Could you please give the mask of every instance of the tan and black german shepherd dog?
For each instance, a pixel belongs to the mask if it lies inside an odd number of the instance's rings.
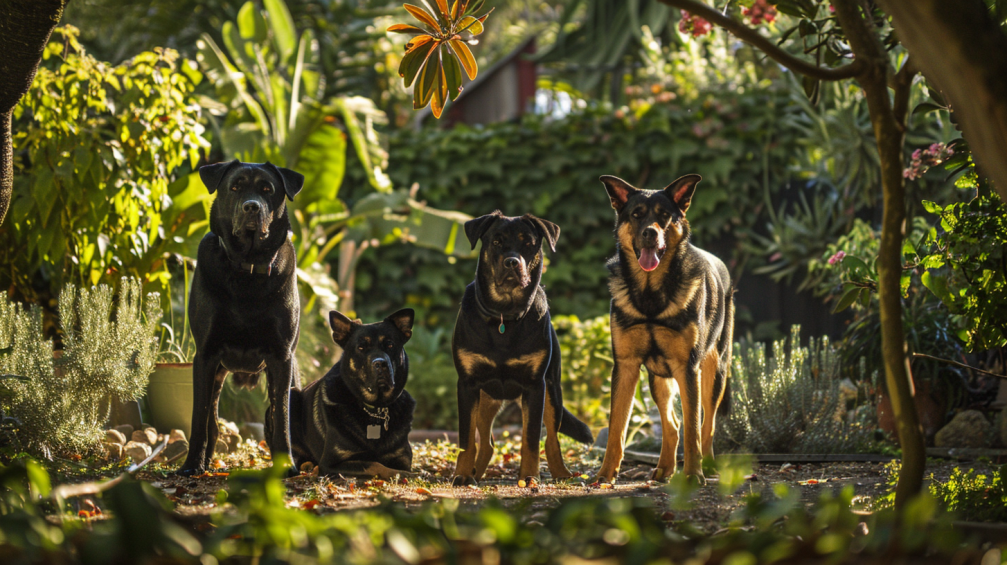
[[[672,404],[677,387],[681,393],[684,425],[684,467],[686,474],[704,484],[703,457],[712,458],[715,416],[727,388],[731,359],[734,307],[732,282],[724,262],[689,243],[690,230],[686,214],[701,176],[692,173],[678,179],[661,191],[641,190],[614,176],[600,176],[617,215],[615,234],[617,251],[610,261],[611,327],[614,361],[609,431],[604,459],[596,479],[607,482],[616,480],[624,452],[625,436],[641,365],[647,368],[651,392],[661,414],[663,439],[659,462],[651,477],[656,480],[666,479],[676,472],[679,425]]]

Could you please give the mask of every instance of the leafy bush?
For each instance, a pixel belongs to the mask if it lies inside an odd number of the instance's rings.
[[[501,123],[475,127],[459,126],[452,129],[397,130],[390,135],[389,174],[395,186],[419,185],[418,197],[437,208],[458,210],[477,216],[499,209],[512,216],[530,212],[558,223],[562,229],[557,252],[549,258],[548,270],[543,276],[554,316],[574,315],[584,320],[608,312],[605,260],[615,252],[612,234],[614,215],[598,177],[603,174],[618,174],[636,185],[659,189],[686,172],[700,172],[705,178],[688,212],[695,240],[703,246],[718,242],[720,237],[760,224],[766,196],[776,194],[788,185],[789,164],[798,147],[797,131],[782,127],[783,116],[798,109],[785,93],[771,87],[745,90],[744,94],[721,90],[684,103],[657,104],[626,114],[595,104],[557,121],[528,114],[518,123]],[[444,326],[451,325],[465,285],[473,278],[474,261],[446,261],[440,253],[401,246],[383,246],[361,260],[357,281],[359,303],[365,312],[381,312],[407,305],[422,307],[429,313],[423,323]],[[366,193],[366,177],[351,163],[341,194],[353,201]],[[728,240],[715,249],[725,260],[731,261],[734,242]]]
[[[113,315],[113,290],[107,285],[77,290],[71,284],[65,287],[59,298],[59,315],[63,329],[63,349],[57,358],[51,341],[43,337],[41,309],[35,305],[28,310],[7,300],[0,301],[0,363],[0,407],[15,429],[13,434],[16,448],[29,450],[48,458],[59,453],[87,453],[96,447],[102,436],[111,400],[134,400],[143,394],[157,355],[156,333],[161,316],[158,295],[154,292],[142,297],[140,283],[134,279],[123,279]]]
[[[866,377],[857,388],[851,381],[841,382],[840,361],[838,353],[825,336],[819,340],[811,338],[807,347],[800,347],[800,326],[793,326],[788,346],[784,339],[772,343],[772,357],[767,357],[765,344],[743,344],[735,354],[730,380],[731,402],[729,415],[719,420],[716,438],[719,445],[729,450],[746,449],[753,453],[848,453],[869,451],[873,448],[876,412]]]
[[[580,321],[576,316],[558,316],[553,318],[553,323],[558,335],[562,357],[562,381],[565,407],[595,429],[608,425],[608,409],[611,386],[611,373],[613,365],[611,342],[611,329],[608,315]],[[637,420],[641,415],[635,414]]]
[[[891,511],[875,513],[864,532],[852,507],[853,487],[825,494],[809,508],[796,492],[779,483],[770,491],[749,493],[724,530],[709,536],[687,522],[669,520],[651,497],[572,497],[528,519],[528,505],[507,506],[492,500],[476,510],[451,498],[410,507],[384,500],[373,509],[319,514],[291,507],[283,480],[283,467],[230,473],[225,490],[219,492],[209,528],[185,529],[171,518],[170,504],[156,488],[127,477],[101,495],[112,516],[88,524],[65,515],[64,501],[53,496],[46,470],[28,460],[0,468],[0,553],[16,560],[74,563],[143,562],[147,561],[245,563],[251,560],[272,563],[334,562],[338,563],[457,562],[546,563],[586,560],[643,563],[665,560],[728,563],[828,563],[899,558],[926,558],[935,562],[973,562],[980,556],[960,544],[960,539],[929,496],[918,497],[900,516]],[[675,507],[690,505],[695,491],[684,481],[675,481],[668,492]],[[744,471],[722,470],[721,476],[743,477]]]
[[[416,407],[413,425],[414,429],[432,429],[455,430],[458,424],[458,415],[456,398],[457,374],[450,352],[451,328],[436,328],[432,329],[421,326],[415,326],[412,337],[406,347],[409,356],[410,376],[406,388],[416,401]]]
[[[924,201],[927,210],[939,216],[940,233],[935,225],[927,234],[925,242],[929,247],[929,253],[920,260],[926,269],[921,280],[950,310],[957,328],[956,333],[969,350],[993,349],[1007,345],[1007,245],[1007,208],[996,194],[980,195],[970,202],[961,202],[942,207],[934,202]]]
[[[192,223],[201,219],[202,212],[185,214],[188,207],[199,203],[184,180],[173,184],[180,171],[195,166],[201,152],[209,147],[193,92],[202,77],[191,61],[179,60],[176,52],[168,49],[142,53],[115,67],[87,55],[76,39],[77,30],[69,26],[58,28],[43,54],[43,60],[31,88],[15,109],[15,151],[22,157],[15,160],[14,190],[10,218],[0,228],[0,286],[14,291],[15,298],[53,308],[55,296],[66,282],[89,285],[128,276],[164,283],[164,270],[157,267],[166,253],[182,250]]]
[[[946,482],[937,481],[931,474],[929,490],[936,500],[947,510],[956,514],[959,519],[971,521],[996,522],[1007,522],[1007,486],[1004,481],[1005,467],[994,468],[989,475],[976,473],[974,469],[963,472],[961,468],[956,467]]]

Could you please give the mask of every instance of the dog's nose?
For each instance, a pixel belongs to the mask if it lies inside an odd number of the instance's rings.
[[[658,231],[653,227],[648,227],[643,230],[642,234],[644,239],[648,240],[652,240],[656,239],[658,235]]]
[[[247,213],[258,213],[260,210],[260,204],[254,200],[245,202],[242,206],[243,211]]]
[[[372,365],[374,369],[382,371],[388,371],[389,364],[387,360],[383,358],[379,358],[372,361]]]
[[[520,260],[515,257],[508,257],[504,259],[504,264],[505,268],[512,269],[516,269],[520,264]]]

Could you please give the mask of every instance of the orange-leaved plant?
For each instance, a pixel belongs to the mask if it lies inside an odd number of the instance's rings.
[[[462,89],[462,67],[471,81],[477,77],[478,65],[468,45],[478,42],[473,38],[483,32],[483,24],[493,9],[480,17],[473,16],[482,8],[485,0],[454,0],[449,9],[449,0],[435,0],[438,9],[434,10],[426,0],[422,0],[429,10],[407,3],[403,6],[423,27],[406,24],[396,24],[389,27],[387,31],[408,34],[415,36],[405,45],[406,51],[399,66],[399,73],[407,88],[415,82],[413,100],[414,109],[420,109],[430,104],[433,115],[439,119],[448,99],[455,100]]]

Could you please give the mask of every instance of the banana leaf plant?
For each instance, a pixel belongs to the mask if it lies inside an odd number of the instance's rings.
[[[463,222],[468,218],[427,208],[402,191],[395,191],[385,171],[388,153],[383,149],[375,126],[386,122],[388,117],[367,98],[356,96],[325,97],[324,75],[320,72],[318,42],[311,29],[298,33],[284,0],[262,0],[262,11],[250,0],[239,11],[236,22],[227,22],[222,26],[223,48],[206,34],[198,43],[198,60],[208,79],[215,85],[218,102],[208,100],[205,104],[210,113],[220,117],[213,123],[226,155],[248,161],[269,161],[305,174],[305,186],[290,206],[300,271],[326,258],[335,249],[352,256],[339,262],[355,266],[365,242],[398,240],[445,250],[447,239],[435,228],[413,229],[422,224],[442,225],[444,217]],[[349,143],[374,192],[351,209],[338,196],[346,170]],[[340,276],[340,296],[352,301],[352,275]],[[380,213],[372,207],[358,213],[357,208],[370,197],[385,197]],[[319,278],[302,276],[302,285],[311,300],[317,294],[311,283]],[[384,217],[409,220],[409,230]],[[350,229],[362,225],[378,226],[368,231]]]
[[[427,9],[407,3],[402,6],[422,25],[397,24],[390,26],[387,31],[415,36],[405,46],[406,52],[400,63],[399,73],[406,88],[415,83],[413,93],[413,109],[421,109],[430,104],[433,115],[439,119],[448,100],[454,101],[462,90],[462,71],[463,67],[469,79],[474,80],[478,73],[478,65],[468,45],[475,45],[478,41],[474,38],[483,32],[485,21],[493,9],[480,17],[473,15],[482,8],[485,0],[456,0],[449,6],[449,0],[436,0],[437,9],[433,8],[426,0],[422,0]]]

